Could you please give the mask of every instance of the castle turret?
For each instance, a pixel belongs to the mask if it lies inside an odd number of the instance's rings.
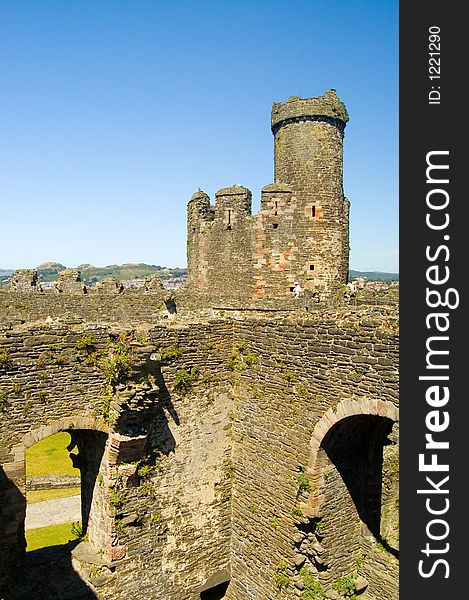
[[[188,204],[188,225],[187,254],[189,278],[191,285],[198,289],[203,289],[207,284],[207,249],[204,241],[207,233],[214,218],[214,207],[211,206],[210,199],[206,193],[199,189],[196,193],[193,194]]]
[[[244,224],[245,218],[251,215],[252,196],[250,190],[240,185],[236,185],[227,188],[223,188],[216,192],[215,219],[222,221],[224,227],[231,231],[236,224]]]
[[[192,196],[188,206],[188,286],[204,301],[222,306],[231,301],[238,303],[247,298],[252,287],[252,242],[251,191],[240,184],[218,190],[215,196],[215,204],[211,206],[209,197],[201,190]]]
[[[349,204],[343,194],[343,138],[345,126],[349,118],[346,108],[333,89],[321,96],[307,99],[292,97],[283,103],[274,103],[272,110],[272,129],[274,140],[275,181],[289,185],[296,197],[296,216],[298,241],[309,254],[308,261],[315,271],[314,277],[310,276],[308,285],[329,288],[336,283],[346,283],[348,268],[348,214]]]

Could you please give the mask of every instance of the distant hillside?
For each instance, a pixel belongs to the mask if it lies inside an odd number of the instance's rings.
[[[141,263],[128,263],[121,265],[111,265],[99,267],[87,263],[82,264],[77,267],[81,272],[83,281],[88,284],[98,282],[105,277],[115,277],[120,280],[128,280],[147,277],[155,274],[164,279],[169,279],[177,277],[185,277],[187,274],[187,269],[183,268],[171,268]],[[57,281],[59,272],[67,268],[63,264],[55,262],[48,262],[42,264],[37,267],[38,275],[40,280],[46,282]],[[360,277],[366,278],[369,281],[399,281],[399,274],[395,273],[369,271],[369,272],[350,270],[348,275],[352,279]],[[14,270],[0,268],[0,282],[9,280]]]
[[[0,269],[0,284],[9,280],[14,271],[9,269]]]
[[[127,280],[145,278],[156,274],[163,279],[169,279],[186,275],[187,270],[180,268],[170,268],[142,263],[128,263],[121,265],[110,265],[99,267],[87,263],[80,265],[76,268],[81,271],[81,277],[84,282],[88,284],[96,283],[107,277],[114,277],[120,280]],[[60,272],[67,268],[63,264],[52,262],[40,264],[36,269],[40,281],[47,282],[52,282],[57,280]]]
[[[157,274],[160,278],[165,279],[186,275],[187,269],[177,268],[172,269],[155,265],[150,265],[143,263],[129,263],[121,265],[110,265],[102,267],[97,267],[90,265],[82,265],[80,269],[83,281],[91,283],[99,281],[105,277],[115,277],[120,280],[127,280],[148,277]]]
[[[349,273],[349,279],[361,278],[365,278],[369,281],[399,281],[399,273],[377,272],[372,271],[370,272],[365,272],[350,270]]]
[[[60,272],[66,269],[65,265],[55,262],[47,262],[41,264],[36,267],[38,274],[38,278],[42,281],[46,282],[57,281],[59,272]]]

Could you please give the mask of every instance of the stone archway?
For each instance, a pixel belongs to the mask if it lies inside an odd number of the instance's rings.
[[[12,448],[16,460],[17,452],[24,453],[24,449],[29,447],[45,438],[62,431],[85,430],[89,430],[100,431],[107,434],[110,431],[108,426],[101,418],[71,415],[71,416],[61,418],[56,420],[30,432],[23,436],[22,443],[16,445]]]
[[[396,568],[397,546],[386,539],[382,522],[383,506],[390,514],[392,501],[397,501],[397,486],[386,486],[384,482],[397,477],[397,435],[398,409],[390,402],[361,399],[341,401],[335,409],[329,409],[317,423],[312,436],[310,458],[306,472],[310,485],[309,495],[300,506],[308,520],[298,525],[299,530],[305,537],[299,548],[312,572],[317,574],[325,585],[331,585],[341,577],[351,577],[359,572],[367,576],[375,584],[375,576],[367,566],[363,566],[364,557],[378,551],[383,553],[382,558],[392,571]],[[385,469],[396,467],[393,477],[386,479]]]
[[[361,400],[343,400],[339,402],[335,409],[330,408],[317,423],[312,434],[310,460],[308,466],[308,471],[311,472],[314,470],[317,458],[317,454],[325,436],[335,424],[344,419],[351,416],[364,415],[374,415],[387,418],[394,422],[399,422],[399,413],[397,408],[393,403],[380,400],[359,399]]]
[[[56,433],[65,431],[71,434],[72,442],[69,448],[78,446],[78,454],[81,464],[76,465],[80,468],[81,476],[82,521],[86,530],[93,511],[92,507],[93,491],[108,436],[108,427],[102,419],[75,415],[71,415],[53,421],[25,434],[20,442],[12,447],[13,461],[3,465],[3,471],[11,483],[7,487],[13,500],[10,504],[8,513],[9,525],[8,534],[2,542],[5,549],[10,548],[17,561],[24,554],[26,546],[24,531],[24,525],[26,513],[26,464],[25,455],[26,449],[40,441]],[[95,520],[99,518],[97,514]]]

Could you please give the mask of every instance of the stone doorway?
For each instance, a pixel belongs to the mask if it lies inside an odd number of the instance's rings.
[[[361,594],[366,588],[371,595],[386,600],[397,593],[398,551],[398,414],[395,406],[388,402],[363,400],[357,401],[345,400],[334,409],[329,409],[316,425],[311,442],[312,453],[306,473],[310,484],[299,500],[305,515],[298,519],[295,545],[299,554],[297,558],[299,577],[307,571],[324,590],[333,591],[346,584],[353,593]],[[387,573],[386,578],[375,566],[380,564]]]

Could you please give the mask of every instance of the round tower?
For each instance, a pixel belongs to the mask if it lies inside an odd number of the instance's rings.
[[[292,96],[285,102],[272,104],[272,131],[274,135],[275,182],[289,185],[292,190],[296,205],[295,224],[295,237],[306,253],[307,273],[305,287],[330,289],[333,285],[347,282],[349,245],[348,234],[348,216],[349,204],[343,193],[343,139],[345,126],[349,118],[346,108],[333,89],[321,96],[307,99]],[[304,278],[300,272],[296,276]]]

